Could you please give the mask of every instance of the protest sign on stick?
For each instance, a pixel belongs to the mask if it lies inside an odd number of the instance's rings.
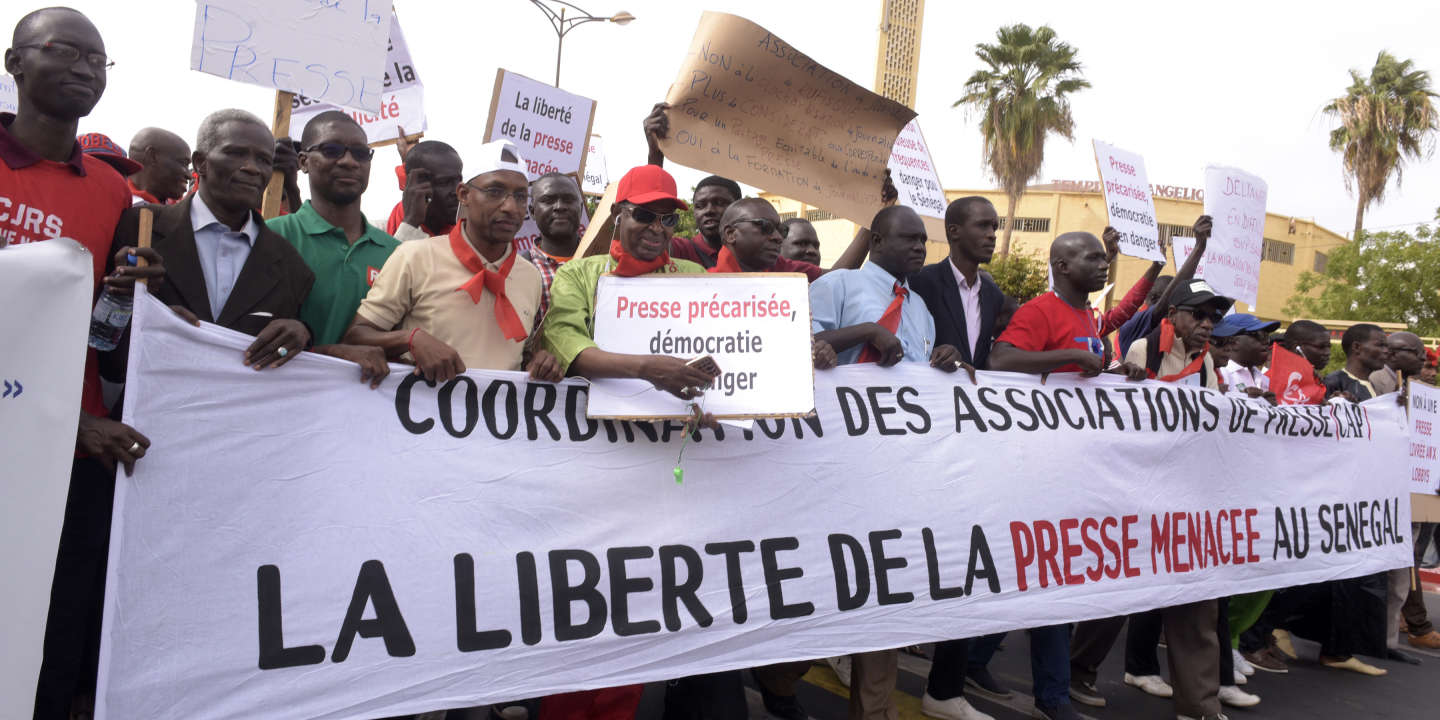
[[[669,132],[659,145],[668,159],[816,206],[866,226],[881,207],[880,193],[892,146],[905,124],[915,117],[915,111],[874,93],[833,72],[759,25],[737,16],[707,11],[702,17],[675,81],[667,95]]]
[[[273,2],[269,0],[200,0],[197,4],[190,62],[191,69],[229,79],[303,95],[316,101],[378,113],[384,88],[383,79],[392,12],[390,0],[360,0],[356,2]]]
[[[901,131],[895,142],[887,165],[892,172],[892,180],[899,194],[898,203],[913,209],[921,216],[943,220],[948,202],[917,119],[912,119]],[[931,240],[944,240],[942,236]]]
[[[589,140],[582,184],[582,192],[587,195],[599,196],[604,194],[609,183],[608,170],[605,160],[601,136],[592,134]]]
[[[1096,162],[1104,194],[1109,222],[1120,234],[1119,249],[1123,254],[1155,261],[1166,262],[1166,256],[1159,244],[1159,230],[1150,186],[1142,156],[1107,144],[1097,139],[1093,143]]]
[[[1412,492],[1433,495],[1440,487],[1440,442],[1437,438],[1437,428],[1440,424],[1440,389],[1424,383],[1409,381],[1409,439],[1410,477],[1412,485]]]
[[[261,213],[263,218],[268,220],[278,216],[283,197],[284,173],[275,169],[269,179],[262,198]],[[289,135],[294,94],[286,91],[277,91],[271,129],[274,137],[281,138]]]
[[[0,719],[30,719],[41,659],[51,585],[69,485],[86,356],[85,338],[94,285],[92,255],[71,239],[61,238],[40,242],[18,244],[0,251],[0,304],[15,321],[6,324],[5,341],[0,346],[0,476],[0,575],[5,583],[4,622],[0,624]]]
[[[424,108],[424,89],[406,42],[397,16],[391,20],[389,40],[383,75],[381,99],[377,113],[348,108],[325,102],[300,94],[294,96],[292,103],[292,125],[301,129],[310,119],[323,112],[337,110],[350,114],[365,131],[371,148],[395,143],[402,129],[411,143],[423,135],[428,125]]]
[[[684,401],[642,380],[607,379],[591,381],[589,417],[632,418],[685,418],[691,416],[690,403],[698,403],[705,412],[724,418],[801,416],[814,410],[808,281],[802,273],[722,273],[699,275],[621,277],[601,276],[595,306],[595,341],[602,350],[627,354],[676,356],[687,360],[710,355],[722,372],[700,401]]]
[[[532,181],[549,171],[583,177],[588,143],[597,102],[501,68],[497,72],[484,138],[486,142],[505,138],[516,145],[527,166],[527,179]]]
[[[1236,168],[1208,166],[1205,172],[1205,189],[1204,212],[1214,219],[1213,233],[1208,243],[1204,257],[1206,269],[1205,278],[1219,293],[1254,306],[1257,302],[1268,187],[1263,179]]]

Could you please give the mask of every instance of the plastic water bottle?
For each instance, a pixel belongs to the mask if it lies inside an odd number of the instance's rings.
[[[92,312],[89,335],[89,346],[99,351],[110,351],[116,347],[130,321],[133,307],[133,297],[118,295],[106,286]]]

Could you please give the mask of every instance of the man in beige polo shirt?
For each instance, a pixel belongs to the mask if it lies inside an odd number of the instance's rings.
[[[457,188],[461,219],[448,234],[401,244],[381,269],[345,336],[345,343],[381,346],[389,358],[414,362],[417,372],[430,381],[446,382],[467,369],[528,370],[535,379],[558,382],[562,377],[559,366],[547,351],[525,352],[543,291],[540,273],[532,264],[519,258],[512,241],[527,213],[528,185],[523,162],[513,144],[502,140],[482,145],[479,155],[467,164],[479,173]]]

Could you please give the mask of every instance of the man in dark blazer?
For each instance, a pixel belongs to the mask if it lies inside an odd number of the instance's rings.
[[[993,255],[998,227],[998,214],[990,201],[980,196],[967,196],[952,201],[946,209],[945,226],[950,252],[948,259],[929,265],[910,277],[911,288],[921,295],[934,318],[936,327],[935,345],[951,345],[959,349],[964,361],[977,369],[986,369],[996,321],[1005,297],[990,275],[980,270],[979,265],[990,261]]]
[[[199,177],[198,191],[189,198],[172,206],[148,206],[155,214],[151,246],[166,259],[166,280],[150,288],[151,293],[192,323],[204,320],[257,337],[244,354],[244,363],[258,370],[280,366],[311,345],[311,331],[298,319],[300,308],[315,280],[312,272],[286,239],[268,229],[257,211],[271,174],[275,149],[274,139],[265,123],[250,113],[234,109],[214,112],[202,122],[192,163]],[[116,246],[137,245],[139,207],[125,211],[116,229]]]

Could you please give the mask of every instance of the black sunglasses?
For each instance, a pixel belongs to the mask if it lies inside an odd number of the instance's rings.
[[[679,215],[673,212],[664,214],[660,214],[639,206],[632,206],[629,206],[629,213],[634,220],[643,225],[648,225],[654,223],[658,218],[662,226],[669,228],[673,228],[677,226],[679,219]]]
[[[740,223],[752,223],[764,235],[769,235],[778,232],[783,239],[788,234],[788,228],[781,224],[776,223],[764,218],[746,218],[734,222],[726,226],[726,229]]]
[[[1216,324],[1220,323],[1224,319],[1224,314],[1218,310],[1191,306],[1177,306],[1176,309],[1188,312],[1198,321],[1209,319]]]
[[[336,142],[323,142],[306,149],[306,153],[318,151],[324,158],[332,160],[339,160],[348,152],[359,162],[370,162],[374,154],[374,150],[368,146],[362,145],[349,146]]]

